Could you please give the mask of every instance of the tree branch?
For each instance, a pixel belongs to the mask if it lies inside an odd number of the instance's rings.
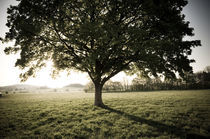
[[[69,45],[63,40],[58,31],[54,22],[53,21],[53,26],[54,30],[56,33],[59,39],[67,48],[67,49],[71,51],[71,54],[72,52],[74,56],[78,58],[78,60],[82,61],[81,60],[80,57],[76,54],[74,48],[70,46],[72,45]]]
[[[117,74],[129,65],[133,60],[131,60],[129,61],[121,67],[118,69],[117,69],[114,71],[108,76],[103,78],[102,81],[103,84],[111,78]]]

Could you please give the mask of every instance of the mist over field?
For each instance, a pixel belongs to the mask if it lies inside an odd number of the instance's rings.
[[[38,86],[23,84],[18,84],[16,85],[4,86],[0,86],[0,92],[5,93],[14,93],[12,94],[19,93],[48,93],[52,92],[51,93],[61,92],[65,93],[64,92],[68,93],[77,92],[84,92],[84,90],[85,86],[81,84],[70,84],[66,86],[59,88],[52,88],[45,86]]]

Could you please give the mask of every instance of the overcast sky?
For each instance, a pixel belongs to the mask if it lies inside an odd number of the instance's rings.
[[[195,36],[190,38],[191,39],[197,39],[201,40],[201,42],[202,46],[200,47],[194,48],[191,56],[189,57],[196,60],[196,63],[193,63],[192,65],[195,72],[203,70],[205,67],[210,65],[210,10],[209,12],[210,6],[210,0],[189,0],[189,1],[188,5],[184,8],[183,12],[186,16],[185,20],[190,21],[190,26],[194,28],[194,30]]]
[[[190,58],[197,60],[195,61],[197,62],[192,64],[194,72],[201,71],[206,67],[210,65],[210,16],[209,12],[210,6],[210,0],[189,0],[188,5],[184,8],[183,12],[186,16],[185,20],[190,21],[190,26],[194,28],[195,37],[188,37],[185,39],[197,39],[201,40],[202,47],[193,48],[192,56],[191,54]],[[68,78],[65,73],[62,73],[61,77],[57,78],[57,80],[52,80],[49,75],[50,67],[46,68],[39,73],[35,79],[31,78],[25,83],[36,85],[46,85],[52,87],[61,87],[70,83],[80,83],[84,84],[88,82],[87,74],[75,73],[74,71]],[[20,84],[19,75],[22,72],[18,68],[14,66],[16,59],[20,56],[16,55],[10,55],[8,56],[4,54],[4,50],[5,46],[9,46],[10,44],[0,44],[0,86],[15,84]],[[17,2],[14,0],[0,0],[0,37],[4,37],[5,33],[9,29],[5,26],[7,19],[7,9],[11,4],[16,6]],[[115,80],[122,80],[124,77],[122,73],[115,78]]]

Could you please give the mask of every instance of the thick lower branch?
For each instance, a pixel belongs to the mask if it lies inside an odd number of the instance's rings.
[[[132,61],[131,59],[129,62],[128,62],[122,66],[120,67],[122,68],[119,68],[111,73],[111,74],[106,77],[105,76],[102,80],[102,84],[103,84],[111,78],[126,68]]]

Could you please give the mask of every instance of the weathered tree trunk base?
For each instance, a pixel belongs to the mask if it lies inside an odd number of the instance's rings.
[[[102,85],[95,85],[95,98],[94,105],[100,107],[105,107],[105,106],[102,100]]]
[[[107,106],[103,103],[94,103],[94,106],[101,107],[101,108],[105,108]]]
[[[105,106],[102,100],[102,93],[100,92],[95,92],[95,98],[94,105],[100,107],[105,107]]]

